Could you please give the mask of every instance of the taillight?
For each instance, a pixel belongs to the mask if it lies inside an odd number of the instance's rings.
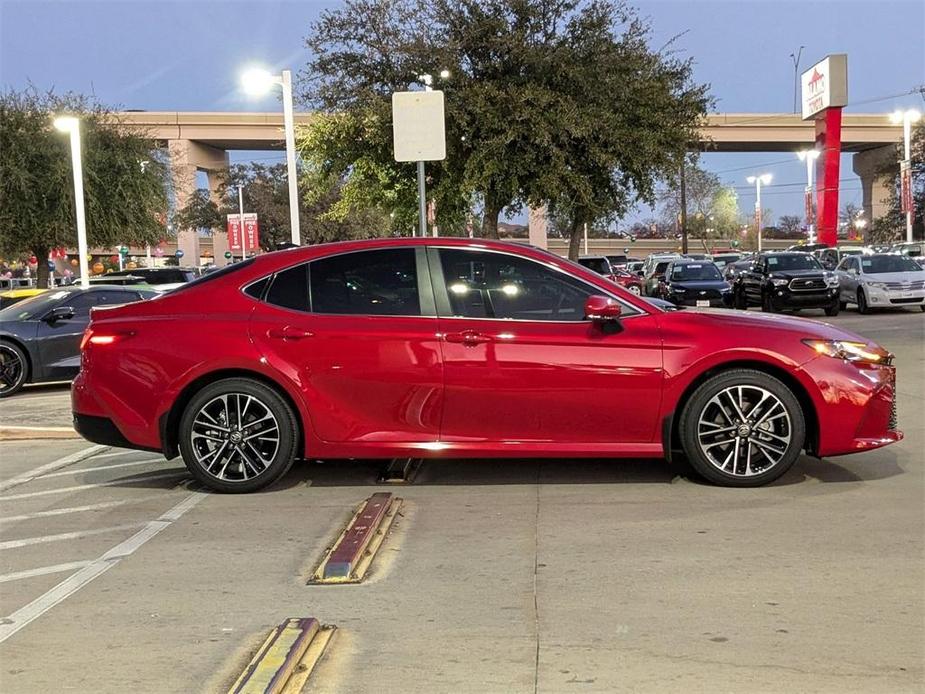
[[[109,345],[127,338],[135,334],[131,331],[117,331],[101,329],[95,329],[89,327],[85,330],[80,346],[81,351],[85,350],[88,346],[93,345],[102,346]]]

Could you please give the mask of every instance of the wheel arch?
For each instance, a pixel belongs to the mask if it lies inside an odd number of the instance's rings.
[[[298,427],[297,438],[298,443],[297,458],[304,455],[305,441],[308,425],[302,415],[302,410],[288,390],[272,378],[260,372],[244,368],[224,368],[203,374],[192,380],[181,390],[168,411],[161,416],[159,424],[161,442],[164,455],[169,459],[179,455],[179,423],[185,409],[197,392],[215,382],[229,378],[249,378],[270,387],[286,401],[295,413]]]
[[[11,344],[18,348],[25,356],[27,372],[24,384],[30,382],[34,374],[34,366],[32,360],[32,356],[29,350],[21,340],[11,335],[4,334],[0,336],[0,342],[6,342]]]
[[[662,441],[666,456],[670,461],[673,451],[681,449],[679,430],[679,420],[684,408],[697,388],[709,379],[724,372],[737,369],[750,369],[762,372],[783,382],[793,393],[799,402],[806,425],[806,437],[805,448],[811,455],[815,455],[818,448],[820,432],[820,425],[813,400],[805,385],[783,366],[760,360],[738,359],[711,366],[700,373],[687,384],[676,404],[675,409],[664,418],[662,429]]]

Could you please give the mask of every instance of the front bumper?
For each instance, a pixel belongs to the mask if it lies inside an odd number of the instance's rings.
[[[771,288],[771,296],[775,306],[781,308],[825,308],[831,306],[838,301],[839,291],[838,286],[816,291],[792,291],[787,286]]]
[[[888,307],[915,306],[925,304],[925,290],[891,290],[879,288],[867,285],[868,304],[872,307]]]

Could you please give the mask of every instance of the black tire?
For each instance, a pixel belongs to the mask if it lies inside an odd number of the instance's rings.
[[[3,340],[0,344],[0,398],[12,396],[20,390],[27,381],[29,374],[29,365],[26,355],[16,344]]]
[[[740,310],[748,310],[748,304],[744,289],[740,288],[734,291],[734,308]]]
[[[777,309],[769,292],[767,291],[762,293],[762,311],[769,313],[776,313]]]
[[[840,303],[837,299],[828,307],[824,308],[825,315],[831,317],[837,316],[840,311]]]
[[[801,454],[806,437],[805,419],[799,402],[791,390],[778,379],[763,372],[750,369],[733,369],[714,376],[698,387],[688,400],[680,415],[679,433],[683,449],[693,469],[705,479],[720,486],[737,487],[758,487],[777,479],[791,467]],[[701,438],[713,436],[712,430],[702,428],[716,425],[709,422],[701,423],[701,418],[709,418],[716,407],[714,397],[721,396],[727,389],[741,387],[749,401],[743,400],[744,414],[747,423],[754,410],[759,394],[765,392],[773,396],[787,419],[774,415],[775,423],[766,431],[750,430],[747,436],[740,435],[739,430],[729,435],[730,443],[704,444],[719,456],[732,455],[740,451],[739,445],[745,445],[747,456],[744,468],[738,456],[726,463],[733,465],[733,471],[726,470],[710,458],[701,445]],[[775,452],[781,456],[774,462],[761,449],[760,442],[784,446],[783,450]],[[771,435],[785,436],[790,436],[786,444],[776,444]],[[757,470],[747,474],[754,456]],[[728,424],[732,424],[739,419],[737,414],[733,414]]]
[[[844,301],[839,301],[839,308],[842,312],[843,311],[847,309],[848,303]]]
[[[867,302],[866,295],[863,289],[859,287],[857,291],[857,300],[858,312],[865,315],[870,313],[870,309]]]
[[[923,305],[920,305],[920,310],[923,312],[925,312],[925,304],[921,304]]]
[[[241,493],[259,490],[275,482],[288,471],[295,459],[301,430],[295,413],[287,401],[277,391],[261,382],[247,378],[229,378],[210,384],[197,393],[188,404],[181,418],[178,436],[180,452],[191,474],[210,489],[227,493]],[[269,426],[254,421],[265,414],[273,417],[264,419]],[[266,426],[275,427],[276,444],[273,448],[273,432]],[[248,442],[256,437],[257,446]],[[241,406],[241,397],[249,398]]]

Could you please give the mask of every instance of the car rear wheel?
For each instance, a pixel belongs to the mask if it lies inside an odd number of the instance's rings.
[[[630,292],[637,296],[641,296],[641,288],[637,285],[630,285],[628,288]]]
[[[28,371],[28,364],[25,354],[17,345],[9,342],[0,342],[0,398],[10,396],[18,392],[25,383]]]
[[[680,439],[691,465],[701,476],[718,485],[737,487],[757,487],[777,479],[791,467],[802,451],[806,434],[804,417],[799,402],[789,388],[779,380],[763,372],[747,369],[735,369],[714,376],[697,388],[685,406],[680,419]]]
[[[857,293],[857,300],[858,312],[861,314],[868,314],[870,311],[867,301],[865,292],[864,292],[863,288],[858,288]]]
[[[181,418],[179,435],[180,449],[184,462],[194,477],[215,491],[235,493],[255,491],[271,484],[285,474],[293,463],[297,449],[299,426],[290,404],[273,389],[258,381],[246,378],[230,378],[208,385],[193,397]]]

